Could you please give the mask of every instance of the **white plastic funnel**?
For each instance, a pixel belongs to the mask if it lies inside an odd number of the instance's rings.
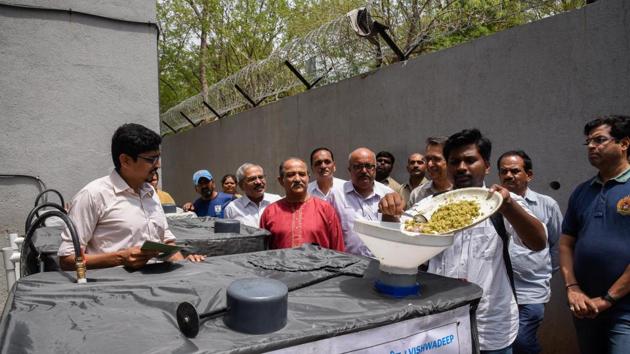
[[[380,269],[385,272],[395,274],[417,274],[418,270],[418,266],[441,252],[448,247],[453,244],[453,234],[441,235],[418,234],[413,236],[402,233],[400,229],[400,223],[362,220],[355,220],[354,229],[365,244],[380,262]]]

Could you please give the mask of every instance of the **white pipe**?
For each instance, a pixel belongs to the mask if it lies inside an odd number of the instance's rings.
[[[15,242],[18,237],[18,234],[16,233],[10,233],[9,235],[10,243],[11,247],[15,250],[19,249]]]
[[[7,282],[7,289],[10,290],[15,282],[16,280],[16,274],[14,264],[11,260],[11,257],[15,250],[11,247],[3,247],[2,250]]]
[[[24,240],[24,237],[17,237],[15,240],[16,249],[15,249],[13,254],[11,257],[11,261],[14,262],[15,275],[15,279],[18,280],[21,278],[21,265],[20,261],[21,255],[21,251]]]

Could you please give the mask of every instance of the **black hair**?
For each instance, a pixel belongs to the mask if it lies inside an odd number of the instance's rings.
[[[501,160],[505,157],[512,156],[517,156],[521,158],[524,162],[524,169],[527,173],[527,171],[532,171],[533,166],[531,158],[522,150],[512,150],[504,153],[498,158],[497,163],[497,168],[499,168]]]
[[[595,118],[587,123],[584,128],[584,135],[588,136],[591,131],[598,127],[602,125],[608,125],[612,128],[610,132],[612,137],[618,141],[626,137],[630,137],[630,116],[616,115],[609,115]]]
[[[318,147],[311,152],[310,157],[310,164],[312,167],[313,163],[313,158],[316,153],[320,151],[327,151],[331,156],[332,161],[334,161],[334,157],[333,152],[329,149],[325,147]]]
[[[445,143],[448,138],[447,137],[439,136],[437,137],[428,137],[426,140],[426,145],[429,146],[439,146],[443,147]]]
[[[451,151],[460,147],[472,144],[476,145],[480,154],[485,161],[489,163],[491,154],[492,145],[490,140],[483,136],[479,130],[475,128],[471,129],[466,129],[452,135],[448,138],[444,145],[443,152],[444,158],[448,161]]]
[[[112,157],[116,171],[120,173],[120,168],[121,166],[119,158],[122,153],[130,156],[136,161],[139,154],[149,151],[153,151],[158,150],[162,140],[159,134],[141,125],[133,123],[129,123],[121,126],[116,130],[112,137],[111,150]]]
[[[227,178],[231,178],[233,179],[235,183],[237,183],[237,179],[235,175],[231,174],[227,174],[223,176],[221,180],[221,184],[223,185],[227,179]]]
[[[380,157],[385,157],[390,159],[393,166],[395,162],[395,157],[390,152],[386,151],[380,151],[376,156],[375,158],[377,159]]]

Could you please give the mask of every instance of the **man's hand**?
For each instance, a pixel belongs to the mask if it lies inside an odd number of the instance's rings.
[[[574,316],[581,319],[584,318],[594,318],[599,312],[596,302],[591,299],[585,294],[581,290],[579,287],[570,287],[567,291],[567,295],[569,307],[570,311],[574,314]]]
[[[186,202],[182,207],[182,208],[184,212],[193,211],[195,210],[194,206],[192,202]]]
[[[122,257],[122,265],[129,268],[134,269],[138,269],[144,266],[150,259],[155,257],[159,255],[159,252],[155,251],[143,251],[140,246],[136,246],[128,249],[123,250],[119,252],[120,257]]]
[[[601,297],[596,297],[598,298],[592,298],[591,300],[594,305],[595,305],[596,309],[595,313],[590,316],[588,317],[592,319],[594,318],[600,313],[612,307],[612,304],[605,300]]]
[[[186,257],[186,258],[188,261],[195,262],[195,263],[204,261],[206,258],[206,256],[204,255],[195,254],[191,254]]]
[[[404,210],[404,203],[402,199],[398,193],[393,192],[387,194],[380,200],[379,205],[379,210],[383,215],[383,221],[393,221],[397,222],[402,214]]]
[[[506,209],[504,208],[511,206],[512,202],[512,199],[509,190],[508,190],[502,186],[497,184],[493,184],[489,189],[489,193],[488,198],[490,198],[494,192],[498,192],[501,196],[503,199],[503,201],[498,211],[501,213]]]

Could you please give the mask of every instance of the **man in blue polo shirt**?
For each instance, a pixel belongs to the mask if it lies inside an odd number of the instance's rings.
[[[582,353],[626,353],[630,347],[630,246],[630,164],[628,160],[628,149],[630,145],[630,116],[605,116],[587,123],[584,129],[589,162],[598,169],[598,174],[577,187],[571,196],[563,224],[560,242],[560,262],[567,292],[569,309],[573,314],[579,345]]]
[[[206,216],[222,218],[224,217],[224,211],[227,204],[236,199],[234,195],[216,191],[215,184],[212,174],[207,170],[199,170],[193,174],[193,182],[195,186],[195,191],[200,194],[200,197],[192,203],[188,202],[183,207],[184,211],[193,211],[200,217]]]

